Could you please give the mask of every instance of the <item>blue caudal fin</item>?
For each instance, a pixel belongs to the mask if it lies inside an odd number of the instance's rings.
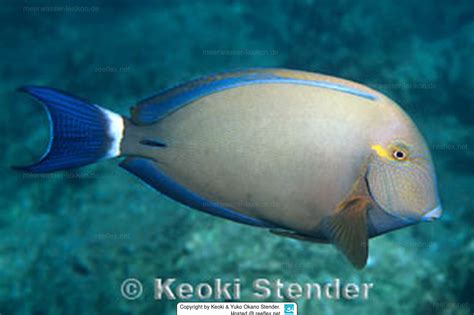
[[[122,138],[124,123],[121,116],[86,101],[52,88],[33,86],[25,86],[18,90],[32,96],[43,104],[48,115],[50,127],[50,136],[48,148],[40,160],[33,165],[15,168],[29,172],[40,173],[74,168],[90,164],[102,159],[114,157],[120,155],[120,142]]]

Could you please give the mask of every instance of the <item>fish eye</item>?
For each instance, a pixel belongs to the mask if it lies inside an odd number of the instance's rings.
[[[407,153],[403,150],[399,149],[395,149],[392,154],[395,159],[401,161],[406,159],[407,157]]]

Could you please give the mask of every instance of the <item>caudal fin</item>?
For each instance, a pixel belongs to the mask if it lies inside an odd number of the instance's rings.
[[[19,89],[19,91],[27,93],[42,103],[47,111],[50,125],[50,136],[48,148],[40,160],[35,164],[24,167],[14,167],[28,172],[39,173],[75,168],[96,162],[98,160],[120,156],[120,143],[123,135],[124,125],[124,119],[119,115],[83,100],[52,88],[33,86],[26,86]]]

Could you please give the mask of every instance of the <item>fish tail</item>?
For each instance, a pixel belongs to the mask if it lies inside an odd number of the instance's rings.
[[[50,135],[48,148],[39,161],[32,165],[14,168],[33,173],[42,173],[81,167],[105,159],[116,157],[120,155],[120,146],[124,131],[124,117],[89,102],[52,88],[35,86],[24,86],[18,90],[27,93],[42,103],[48,115],[50,127]]]

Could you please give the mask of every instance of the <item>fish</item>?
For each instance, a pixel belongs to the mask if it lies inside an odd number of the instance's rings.
[[[29,85],[18,88],[43,104],[49,118],[50,134],[49,145],[40,160],[28,166],[15,167],[23,172],[44,173],[76,168],[108,159],[120,159],[119,166],[137,177],[160,193],[191,208],[231,221],[265,229],[276,235],[313,243],[335,245],[355,268],[361,269],[367,264],[369,239],[405,227],[439,218],[442,210],[432,158],[425,140],[412,120],[399,105],[383,94],[365,85],[332,76],[297,70],[269,68],[237,70],[201,77],[162,91],[135,104],[127,117],[83,99],[53,88]]]

